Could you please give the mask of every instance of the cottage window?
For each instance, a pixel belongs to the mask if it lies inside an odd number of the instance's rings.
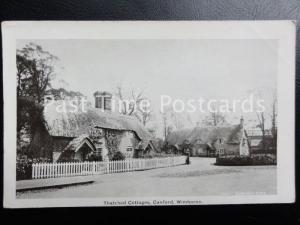
[[[128,151],[132,151],[134,149],[130,147],[129,147],[125,150]]]
[[[220,150],[219,148],[219,154],[222,155],[223,155],[225,151],[224,150],[222,147]]]

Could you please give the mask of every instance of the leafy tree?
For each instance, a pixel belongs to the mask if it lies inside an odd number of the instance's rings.
[[[54,89],[56,88],[52,88],[46,91],[46,95],[50,95],[53,96],[54,100],[64,100],[66,98],[70,98],[72,99],[78,97],[78,98],[85,97],[81,92],[77,91],[67,91],[66,89],[62,88]]]
[[[19,97],[21,96],[26,97],[30,96],[38,103],[42,103],[44,95],[45,95],[47,88],[51,87],[51,81],[55,75],[54,66],[58,59],[57,57],[48,52],[43,50],[41,46],[31,43],[30,43],[20,50],[17,50],[17,54],[16,58],[17,62],[17,96]]]
[[[26,138],[27,142],[27,146],[32,140],[33,135],[38,127],[44,124],[43,115],[42,116],[43,108],[42,104],[48,87],[51,87],[51,81],[54,77],[55,73],[54,69],[54,65],[58,60],[58,58],[48,52],[43,50],[41,46],[31,43],[29,43],[16,52],[17,78],[17,144],[18,150],[24,151],[26,148],[23,143]]]

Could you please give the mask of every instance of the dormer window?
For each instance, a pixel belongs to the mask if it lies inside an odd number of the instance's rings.
[[[223,141],[221,137],[219,140],[220,145],[221,144],[223,144]]]

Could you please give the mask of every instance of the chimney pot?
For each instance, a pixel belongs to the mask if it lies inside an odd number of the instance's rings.
[[[97,108],[108,111],[111,111],[112,98],[112,94],[108,92],[104,91],[103,92],[97,91],[94,93],[95,103],[95,108]]]

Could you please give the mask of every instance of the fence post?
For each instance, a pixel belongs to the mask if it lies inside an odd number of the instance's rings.
[[[41,174],[41,178],[44,178],[44,171],[45,171],[44,167],[44,163],[42,163],[40,164]]]
[[[39,178],[42,178],[43,173],[42,168],[42,163],[38,163],[39,175],[38,173]]]
[[[62,176],[65,177],[67,172],[67,168],[66,170],[67,166],[67,164],[65,161],[63,164],[63,172]]]
[[[48,167],[48,163],[44,163],[44,178],[48,178],[48,172],[49,168]]]
[[[63,176],[66,177],[67,173],[67,163],[65,162],[63,167],[64,171],[64,172]]]
[[[92,173],[93,175],[96,174],[96,162],[95,161],[92,162],[93,164],[92,163],[93,167]]]
[[[32,179],[35,179],[35,164],[32,164]]]

